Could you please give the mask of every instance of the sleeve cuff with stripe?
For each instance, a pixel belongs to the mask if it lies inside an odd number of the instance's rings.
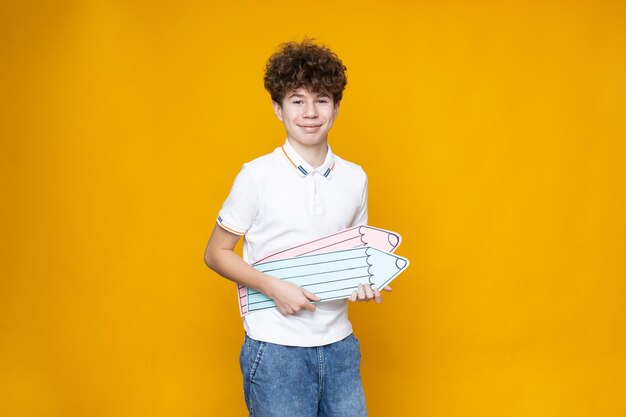
[[[245,235],[246,230],[235,226],[229,223],[224,221],[221,216],[218,216],[217,221],[218,225],[228,232],[241,236]]]

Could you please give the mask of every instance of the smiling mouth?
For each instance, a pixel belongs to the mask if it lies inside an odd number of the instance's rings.
[[[310,133],[316,133],[320,130],[322,125],[300,125],[300,126],[305,132]]]

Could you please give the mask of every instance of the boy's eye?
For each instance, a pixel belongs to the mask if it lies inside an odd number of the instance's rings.
[[[321,103],[326,103],[327,101],[327,99],[318,99],[317,101]]]
[[[294,100],[293,103],[296,104],[300,104],[304,101],[300,100]]]

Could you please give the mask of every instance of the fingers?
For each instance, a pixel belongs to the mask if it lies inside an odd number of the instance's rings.
[[[284,315],[292,315],[297,313],[302,310],[306,310],[312,312],[316,311],[316,306],[312,303],[321,301],[321,298],[307,290],[303,288],[300,288],[302,294],[306,298],[306,302],[299,303],[296,305],[288,305],[278,306],[279,311]],[[353,302],[360,301],[367,302],[373,300],[378,304],[382,303],[383,300],[381,292],[377,287],[366,284],[359,284],[357,288],[352,293],[348,299]],[[391,286],[384,286],[383,291],[391,292],[392,290]]]
[[[303,310],[306,310],[312,312],[316,311],[316,306],[309,300],[316,301],[321,300],[317,296],[303,289],[303,293],[306,298],[300,302],[296,304],[295,307],[290,309],[291,312],[287,314],[291,315],[295,314]]]
[[[285,316],[289,315],[294,314],[293,310],[287,306],[279,305],[277,303],[277,308],[281,314]]]
[[[280,313],[287,316],[296,314],[303,310],[313,312],[317,309],[313,303],[321,300],[321,298],[307,290],[296,285],[289,283],[283,287],[283,291],[279,297],[273,298],[276,306]]]
[[[294,307],[288,305],[282,306],[277,306],[279,312],[283,315],[294,315],[303,310],[308,310],[306,311],[314,312],[316,309],[315,305],[308,301]]]
[[[378,304],[382,303],[382,296],[378,288],[374,288],[374,301]]]
[[[359,301],[364,301],[366,296],[363,284],[359,284],[357,290],[357,297]]]
[[[303,288],[302,287],[302,291],[306,298],[312,301],[320,301],[321,299],[321,298],[307,290]]]
[[[321,300],[318,296],[303,288],[302,287],[302,291],[305,296],[308,300],[303,306],[303,308],[307,310],[312,312],[316,309],[315,305],[308,301],[309,300],[314,301],[319,301]]]
[[[372,300],[374,298],[374,294],[370,285],[363,285],[363,286],[365,293],[367,302],[368,301]]]
[[[382,302],[382,296],[377,288],[373,288],[367,284],[359,284],[356,290],[353,291],[349,299],[353,302],[359,301],[363,301],[367,302],[373,299],[378,303]]]

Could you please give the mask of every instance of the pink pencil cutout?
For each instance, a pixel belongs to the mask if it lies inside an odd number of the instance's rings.
[[[371,247],[385,252],[392,253],[401,244],[401,236],[394,232],[366,225],[363,225],[354,227],[278,252],[256,261],[253,265],[263,262],[291,258],[306,255],[310,255],[363,247]],[[238,296],[240,313],[242,316],[248,313],[247,302],[248,289],[244,286],[238,285]]]

